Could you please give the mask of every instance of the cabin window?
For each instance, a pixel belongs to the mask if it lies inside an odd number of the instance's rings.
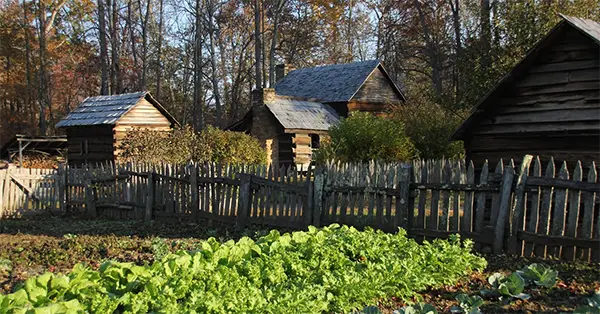
[[[311,140],[311,146],[313,149],[317,149],[320,148],[320,136],[317,134],[310,134]]]

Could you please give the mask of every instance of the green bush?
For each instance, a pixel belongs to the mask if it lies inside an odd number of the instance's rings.
[[[344,162],[365,162],[371,160],[375,160],[388,162],[397,161],[407,161],[418,157],[417,151],[411,141],[405,134],[403,124],[399,120],[395,120],[382,117],[378,117],[368,113],[356,112],[346,119],[342,120],[341,123],[333,127],[329,131],[329,139],[325,139],[322,144],[320,149],[315,153],[315,160],[319,162],[324,162],[328,160],[338,160]]]
[[[400,229],[396,235],[370,229],[359,231],[352,227],[332,225],[321,229],[310,226],[309,230],[282,234],[275,230],[255,241],[246,237],[221,243],[212,238],[202,243],[198,251],[169,254],[150,265],[139,266],[132,263],[106,262],[96,271],[78,263],[68,275],[45,274],[31,278],[18,286],[12,294],[0,295],[0,313],[115,313],[340,313],[363,307],[382,298],[396,296],[408,303],[421,291],[454,283],[474,270],[486,268],[486,260],[471,253],[473,242],[466,239],[462,244],[458,237],[419,244],[415,240],[407,238],[404,230]]]
[[[119,147],[119,160],[148,163],[185,163],[189,161],[202,162],[211,162],[233,164],[261,164],[266,162],[266,153],[257,140],[249,135],[240,132],[224,131],[211,126],[199,133],[195,132],[190,126],[166,132],[146,129],[136,129],[127,133],[126,137],[122,141]]]
[[[464,112],[457,113],[450,112],[437,104],[423,100],[415,99],[411,99],[408,105],[400,108],[394,112],[394,118],[400,120],[404,124],[406,133],[419,153],[420,158],[429,159],[452,158],[464,158],[464,153],[463,144],[459,141],[449,142],[450,137],[463,120],[460,116],[465,116],[468,114]]]

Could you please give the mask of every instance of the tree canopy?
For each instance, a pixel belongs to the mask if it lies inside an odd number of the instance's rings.
[[[273,84],[275,63],[288,63],[297,68],[378,58],[383,61],[394,79],[407,91],[409,102],[434,103],[447,114],[456,115],[469,108],[541,38],[560,18],[557,13],[597,19],[600,14],[600,0],[563,1],[559,0],[256,0],[32,0],[0,1],[0,145],[15,133],[53,134],[55,123],[86,96],[148,90],[181,122],[199,130],[208,125],[223,127],[239,119],[248,109],[250,91],[259,81],[264,88]],[[262,60],[259,64],[260,71],[255,71],[256,60]],[[255,28],[259,29],[259,37],[254,36]]]

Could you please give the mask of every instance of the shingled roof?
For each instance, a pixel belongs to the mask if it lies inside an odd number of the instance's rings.
[[[296,98],[309,99],[314,99],[323,102],[349,102],[356,93],[375,69],[380,68],[389,79],[389,75],[378,60],[367,61],[305,68],[292,71],[276,84],[275,89],[277,95],[291,96]],[[390,81],[402,99],[405,100],[404,96],[390,78]]]
[[[147,91],[139,92],[106,96],[96,96],[87,98],[56,125],[57,128],[79,126],[104,125],[114,125],[122,117],[137,105],[140,100],[145,99],[155,107],[174,125],[178,125],[178,123],[171,114],[166,111]]]
[[[307,101],[276,97],[275,99],[266,104],[268,108],[279,122],[285,129],[306,130],[327,131],[330,127],[339,123],[340,118],[336,111],[331,106],[317,102]]]
[[[451,135],[450,140],[462,140],[465,136],[472,125],[482,117],[484,116],[486,112],[492,108],[493,100],[504,92],[531,67],[540,55],[566,28],[571,27],[577,30],[591,39],[595,43],[600,46],[600,23],[592,20],[568,16],[559,14],[562,20],[528,51],[525,57],[498,83],[486,94],[474,108],[471,114],[455,132]]]

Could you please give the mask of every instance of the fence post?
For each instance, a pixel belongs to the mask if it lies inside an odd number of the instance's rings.
[[[236,219],[236,230],[244,230],[245,226],[250,207],[250,192],[251,176],[242,172],[240,175],[240,186],[238,204],[239,204],[239,208]]]
[[[514,207],[511,212],[509,228],[510,232],[508,240],[508,247],[509,253],[521,255],[522,253],[522,242],[517,241],[517,233],[523,229],[524,225],[523,218],[524,220],[525,202],[525,187],[529,170],[533,157],[532,155],[525,155],[521,163],[517,180],[515,191],[515,198]]]
[[[85,191],[86,199],[86,208],[88,215],[89,218],[96,218],[97,216],[96,205],[96,201],[94,197],[93,189],[94,189],[92,180],[92,176],[90,171],[88,167],[86,177]]]
[[[151,221],[152,219],[153,204],[154,202],[155,183],[154,172],[152,171],[148,173],[148,175],[147,198],[146,203],[144,219],[146,221]]]
[[[315,173],[313,193],[313,198],[312,202],[313,202],[312,208],[313,212],[312,217],[313,215],[313,225],[316,227],[320,227],[321,221],[320,223],[321,217],[322,207],[323,193],[325,178],[326,174],[323,167],[319,167],[319,169]]]
[[[509,214],[512,189],[512,184],[514,176],[514,170],[512,166],[505,166],[502,178],[502,183],[500,191],[500,206],[499,206],[497,219],[495,223],[494,235],[493,252],[496,253],[501,253],[503,248],[504,240],[505,223]]]
[[[66,182],[66,168],[64,163],[60,163],[58,166],[57,178],[58,196],[59,204],[59,208],[62,213],[66,213],[66,202],[65,198]]]
[[[407,167],[400,167],[399,179],[399,183],[400,193],[398,202],[399,206],[397,206],[396,211],[396,215],[394,225],[394,232],[399,227],[407,229],[411,229],[413,225],[414,213],[414,198],[410,194],[411,191],[410,186],[412,182],[413,177],[412,172],[412,165],[408,165]],[[406,223],[403,221],[406,217]]]
[[[197,221],[199,216],[199,194],[198,181],[197,164],[193,163],[192,162],[189,166],[191,167],[190,176],[191,193],[192,209],[191,207],[192,212],[192,216],[194,221]]]

